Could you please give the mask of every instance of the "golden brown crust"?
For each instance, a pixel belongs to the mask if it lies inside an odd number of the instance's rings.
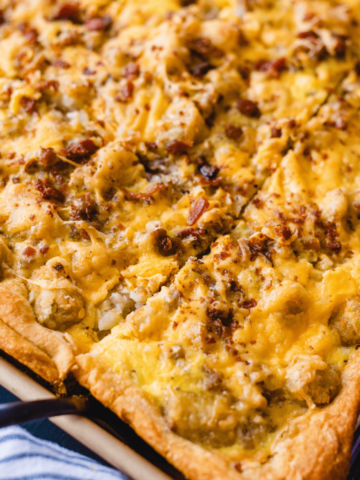
[[[0,318],[4,324],[17,333],[19,336],[12,336],[13,347],[11,355],[19,361],[24,363],[24,356],[21,347],[23,346],[21,337],[29,342],[39,350],[43,351],[49,359],[48,364],[49,371],[47,375],[52,378],[54,365],[56,365],[58,373],[57,379],[63,380],[66,376],[74,362],[74,357],[71,349],[68,343],[62,338],[61,334],[52,331],[42,326],[37,323],[30,305],[26,298],[19,294],[9,291],[4,288],[0,288]],[[18,342],[18,348],[14,345]],[[34,360],[34,365],[36,364],[36,360]]]
[[[79,382],[90,390],[95,397],[133,427],[140,436],[190,479],[197,480],[212,480],[229,479],[258,480],[342,480],[346,478],[350,462],[352,438],[360,403],[360,378],[358,374],[360,366],[360,356],[356,357],[345,370],[343,376],[343,389],[332,404],[322,409],[316,409],[290,423],[282,433],[274,445],[272,458],[265,464],[243,462],[241,474],[216,455],[178,436],[171,431],[158,411],[135,385],[102,367],[100,358],[87,354],[76,357],[77,365],[74,369],[74,373]]]
[[[56,383],[59,379],[58,371],[55,364],[51,358],[41,350],[16,332],[0,320],[0,349],[15,358],[24,365],[28,367],[45,380],[50,383]]]

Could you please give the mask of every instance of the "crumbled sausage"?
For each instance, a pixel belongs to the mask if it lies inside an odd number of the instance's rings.
[[[360,296],[356,295],[350,297],[336,308],[333,312],[328,323],[332,326],[339,332],[343,345],[352,345],[360,343]]]
[[[314,380],[308,384],[305,390],[306,392],[311,398],[316,405],[325,405],[330,403],[335,397],[339,393],[341,386],[341,379],[340,372],[338,367],[334,365],[330,365],[324,370],[317,370],[315,376]]]

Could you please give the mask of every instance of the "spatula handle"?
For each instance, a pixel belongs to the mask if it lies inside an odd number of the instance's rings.
[[[69,397],[67,398],[57,398],[42,400],[23,402],[13,402],[0,405],[0,428],[16,424],[19,424],[39,419],[68,414],[77,414],[85,411],[87,403],[86,397]]]

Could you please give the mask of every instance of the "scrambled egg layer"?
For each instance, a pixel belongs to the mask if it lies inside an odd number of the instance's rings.
[[[131,0],[83,0],[76,2],[33,0],[0,0],[0,267],[1,281],[28,299],[40,324],[64,334],[80,351],[97,353],[106,367],[134,381],[163,414],[172,431],[219,453],[232,464],[247,458],[264,459],[281,427],[292,418],[330,403],[341,389],[341,372],[360,340],[359,165],[360,91],[359,38],[360,6],[358,1],[302,0]]]

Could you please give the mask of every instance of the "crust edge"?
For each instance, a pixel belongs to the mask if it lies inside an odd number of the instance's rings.
[[[101,359],[93,354],[83,354],[76,358],[77,365],[73,369],[75,377],[84,386],[101,402],[129,424],[148,443],[191,480],[292,480],[345,480],[349,469],[353,433],[360,404],[360,355],[356,356],[343,372],[343,388],[333,403],[322,409],[316,409],[290,423],[288,427],[282,431],[273,447],[273,457],[264,465],[253,462],[244,462],[242,474],[229,466],[217,455],[174,434],[168,427],[159,412],[133,383],[110,371],[101,364]]]

